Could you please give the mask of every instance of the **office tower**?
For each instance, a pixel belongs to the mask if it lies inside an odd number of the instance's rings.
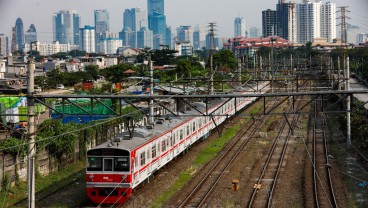
[[[361,33],[357,35],[357,43],[360,44],[366,43],[368,40],[368,34],[364,33]],[[0,37],[1,39],[1,34]]]
[[[95,41],[96,51],[100,51],[100,40],[105,37],[102,37],[102,36],[110,31],[109,16],[109,12],[106,10],[103,9],[99,10],[94,10],[94,14],[95,32]]]
[[[177,41],[182,42],[187,42],[192,43],[192,30],[191,26],[181,26],[177,28]]]
[[[234,36],[236,37],[241,36],[246,37],[246,27],[245,18],[243,17],[237,17],[236,19],[235,17],[234,24]]]
[[[334,39],[336,39],[336,27],[337,23],[336,22],[336,4],[329,2],[325,3],[327,4],[322,5],[321,12],[321,37],[326,38],[328,42],[333,42]]]
[[[105,54],[115,54],[117,53],[117,49],[123,46],[122,40],[117,38],[104,38],[106,39],[101,39],[101,48],[100,53]]]
[[[11,52],[17,51],[16,35],[16,27],[12,27],[12,37],[11,48]]]
[[[35,27],[34,24],[31,24],[29,29],[26,31],[25,36],[25,43],[30,44],[32,42],[36,42],[37,40],[37,32]]]
[[[54,14],[53,19],[53,23],[54,41],[57,41],[62,44],[68,44],[66,43],[77,45],[79,45],[79,38],[80,32],[79,34],[80,22],[80,17],[77,11],[72,11],[62,10],[58,13]]]
[[[206,36],[206,49],[211,49],[211,35],[209,32]],[[214,50],[219,48],[219,39],[216,35],[214,38],[214,48],[213,48]]]
[[[153,48],[153,32],[147,28],[146,27],[142,27],[137,33],[137,48]]]
[[[156,49],[160,48],[160,45],[165,44],[166,44],[166,38],[165,34],[166,30],[166,17],[164,11],[164,0],[147,0],[148,16],[148,23],[149,29],[153,31],[154,37],[154,49]]]
[[[7,36],[3,35],[5,34],[0,34],[0,56],[6,57],[8,53],[8,40]]]
[[[164,0],[147,0],[148,15],[152,15],[154,11],[155,12],[160,13],[162,14],[165,14],[164,9]]]
[[[205,27],[201,27],[200,25],[197,25],[194,30],[193,35],[193,46],[194,50],[200,50],[205,47],[206,47],[206,31]]]
[[[347,30],[347,43],[354,44],[358,44],[358,42],[357,37],[360,32],[360,27],[355,25],[348,25]]]
[[[298,37],[299,35],[298,41],[299,43],[304,44],[308,42],[312,42],[314,38],[320,38],[321,36],[321,16],[322,2],[320,1],[311,2],[309,1],[305,1],[301,4],[297,4],[298,20],[299,18],[298,25]]]
[[[83,28],[80,28],[80,39],[79,50],[86,51],[86,53],[94,53],[95,51],[95,28],[87,25]]]
[[[260,36],[260,29],[257,27],[251,27],[249,30],[249,37],[252,38],[259,38]]]
[[[169,46],[167,47],[171,49],[173,48],[174,36],[172,33],[171,27],[167,26],[169,27],[166,27],[166,33],[165,31],[166,40],[166,42],[165,40],[167,46]]]
[[[279,0],[279,3],[275,6],[277,7],[276,11],[277,15],[277,23],[278,31],[277,35],[291,42],[297,43],[297,12],[296,3],[290,2],[285,4],[285,0]]]
[[[277,12],[269,9],[267,10],[262,11],[262,33],[263,37],[274,36],[278,34],[277,19]]]
[[[134,8],[132,9],[126,9],[124,12],[124,18],[123,20],[124,24],[123,28],[128,28],[128,27],[133,31],[140,31],[141,28],[144,27],[148,28],[148,24],[147,15],[146,11],[144,11],[139,8]]]
[[[22,50],[24,45],[25,40],[24,33],[23,22],[21,18],[18,18],[16,21],[15,27],[16,33],[16,40],[17,50]]]

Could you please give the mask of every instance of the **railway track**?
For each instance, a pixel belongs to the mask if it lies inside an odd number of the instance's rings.
[[[279,131],[275,138],[264,165],[263,166],[261,173],[258,177],[256,184],[254,184],[252,193],[246,207],[271,207],[272,199],[273,195],[277,182],[278,177],[284,160],[289,140],[292,134],[292,129],[286,127],[288,122],[289,122],[293,129],[298,122],[299,114],[295,114],[291,119],[292,122],[284,120],[282,123]],[[301,102],[299,99],[297,104],[299,109]],[[286,135],[283,143],[281,142],[283,135]],[[267,187],[265,181],[269,181],[270,182]],[[289,111],[292,111],[292,106],[290,106]],[[272,168],[274,164],[276,164],[276,168]]]
[[[314,207],[331,207],[335,208],[338,207],[337,201],[335,195],[334,190],[331,173],[330,158],[328,151],[327,140],[327,132],[326,124],[327,126],[326,117],[317,115],[317,111],[320,107],[320,103],[316,102],[314,106],[314,111],[313,134],[313,164],[312,168],[313,174],[313,183]]]
[[[267,115],[263,115],[256,121],[254,120],[239,132],[233,142],[219,158],[217,158],[215,163],[206,174],[187,196],[177,207],[200,207],[204,206],[205,202],[217,185],[219,181],[226,172],[228,168],[233,162],[248,143],[253,136],[255,135],[264,123],[266,121]],[[268,102],[266,108],[269,109],[273,107],[273,102]]]

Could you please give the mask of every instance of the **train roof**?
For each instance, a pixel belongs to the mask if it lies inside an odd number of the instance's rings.
[[[167,133],[167,132],[176,128],[183,124],[184,122],[193,118],[194,117],[190,115],[199,115],[198,111],[205,112],[206,108],[206,104],[203,102],[195,102],[190,104],[198,110],[192,109],[194,108],[186,109],[185,113],[180,113],[178,117],[172,117],[168,115],[163,115],[159,118],[155,118],[155,124],[152,126],[137,126],[134,130],[133,136],[130,140],[129,132],[125,131],[117,135],[116,138],[111,141],[109,141],[97,146],[92,149],[105,148],[113,148],[122,149],[126,150],[131,151],[147,143],[147,142],[155,139],[161,135]],[[212,108],[227,100],[228,99],[213,99],[208,105],[208,109]],[[234,92],[231,94],[241,94],[245,92]],[[247,88],[250,90],[246,93],[250,93],[251,89]]]

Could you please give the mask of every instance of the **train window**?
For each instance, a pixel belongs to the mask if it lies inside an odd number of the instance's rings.
[[[102,171],[102,158],[100,157],[88,157],[87,171]]]
[[[129,158],[127,157],[118,157],[120,158],[115,158],[114,163],[115,161],[114,166],[114,171],[123,171],[128,172],[129,170]]]
[[[187,133],[186,131],[187,134],[185,135],[189,136],[190,132],[190,128],[189,124],[186,128]]]
[[[193,122],[193,133],[196,129],[196,122]]]
[[[170,140],[170,147],[174,146],[173,145],[173,137],[171,136],[169,140]]]
[[[183,140],[183,130],[180,130],[180,140]]]
[[[162,152],[166,151],[166,142],[164,139],[161,144],[162,144]]]
[[[113,158],[104,158],[103,161],[103,171],[112,171],[113,169]]]
[[[141,166],[145,165],[145,159],[146,161],[145,152],[143,152],[142,154],[141,152],[140,159],[140,164]]]
[[[153,159],[156,158],[157,153],[156,149],[156,145],[155,143],[152,147],[152,157]]]

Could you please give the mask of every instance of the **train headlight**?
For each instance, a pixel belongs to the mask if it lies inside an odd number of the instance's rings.
[[[93,179],[94,177],[93,173],[92,175],[91,173],[89,176],[90,179]]]

